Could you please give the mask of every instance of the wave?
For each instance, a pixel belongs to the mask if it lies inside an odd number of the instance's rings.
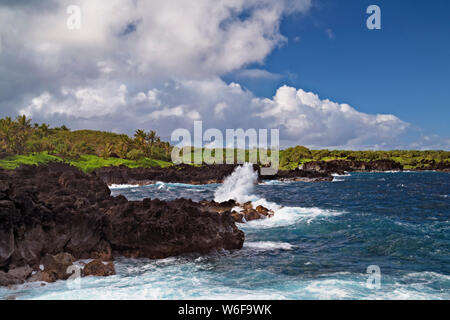
[[[348,173],[347,173],[340,175],[342,174],[332,173],[334,174],[330,174],[334,177],[348,177],[352,175]]]
[[[256,242],[244,242],[244,248],[246,248],[258,251],[262,251],[283,250],[291,250],[295,247],[289,243],[285,242],[260,241]]]
[[[157,186],[155,187],[163,186],[172,187],[189,188],[203,188],[208,186],[212,186],[212,184],[195,184],[175,183],[170,183],[158,181],[154,184],[148,186]]]
[[[140,185],[124,184],[111,184],[113,185],[108,185],[109,189],[126,189],[140,187]]]
[[[251,227],[269,228],[290,225],[302,221],[307,223],[311,223],[315,219],[322,217],[329,217],[343,214],[345,212],[317,208],[289,207],[284,207],[276,203],[272,202],[253,194],[257,180],[257,174],[253,169],[253,164],[247,163],[242,166],[236,168],[234,172],[228,177],[224,181],[223,185],[218,188],[215,193],[215,202],[222,202],[230,200],[234,200],[240,203],[251,201],[254,208],[260,205],[274,212],[274,216],[268,219],[254,220],[245,224]]]
[[[292,181],[287,181],[273,180],[270,180],[262,182],[258,185],[263,185],[263,186],[265,185],[269,186],[274,185],[283,185],[288,184],[294,182]]]
[[[309,224],[316,220],[327,219],[333,217],[339,216],[346,213],[345,211],[340,211],[323,209],[315,207],[308,208],[304,207],[282,207],[274,211],[274,216],[268,219],[254,220],[247,223],[242,228],[271,228],[282,227],[296,224],[297,223],[304,223]]]
[[[4,298],[12,295],[19,299],[72,299],[79,300],[100,299],[104,300],[121,299],[226,299],[236,300],[259,299],[367,299],[372,300],[379,299],[394,300],[403,299],[407,300],[424,299],[450,299],[450,292],[441,285],[449,282],[450,276],[432,272],[424,272],[410,273],[400,277],[382,276],[380,289],[374,290],[367,288],[367,274],[360,273],[340,272],[325,274],[316,277],[296,277],[288,276],[262,268],[256,268],[251,271],[253,286],[234,287],[229,285],[230,279],[226,278],[231,274],[221,273],[217,274],[207,272],[197,273],[210,268],[210,261],[199,262],[195,261],[186,261],[180,258],[174,258],[163,261],[148,261],[129,259],[124,259],[115,263],[118,272],[115,276],[103,278],[95,277],[82,278],[80,288],[68,290],[64,280],[49,284],[43,288],[38,284],[28,284],[19,286],[16,290],[0,289],[0,297]],[[267,287],[268,278],[273,280],[273,286]]]
[[[236,168],[232,174],[225,179],[223,183],[216,191],[214,195],[216,202],[224,202],[230,200],[234,200],[240,203],[244,203],[250,201],[254,198],[253,192],[257,183],[258,175],[253,169],[253,165],[250,163],[245,163],[245,164]]]

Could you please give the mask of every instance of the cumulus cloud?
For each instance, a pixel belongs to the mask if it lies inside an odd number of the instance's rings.
[[[162,137],[168,138],[175,128],[192,128],[194,120],[204,120],[204,128],[280,128],[280,134],[285,145],[300,144],[317,147],[386,148],[397,146],[410,126],[393,115],[372,115],[359,112],[347,104],[319,98],[317,94],[286,86],[279,88],[270,99],[259,98],[237,83],[224,83],[222,76],[232,73],[249,78],[279,79],[279,75],[254,66],[261,65],[273,49],[287,44],[287,38],[280,33],[280,24],[284,16],[295,13],[306,13],[311,6],[311,0],[231,0],[227,1],[205,0],[188,1],[180,0],[155,1],[133,0],[52,0],[32,1],[23,0],[0,2],[0,116],[14,115],[20,112],[31,116],[36,121],[44,121],[56,125],[65,124],[74,129],[88,128],[131,133],[137,128],[157,130]],[[82,17],[80,30],[69,30],[66,26],[67,6],[80,5]]]
[[[81,128],[86,124],[86,119],[101,117],[103,123],[121,123],[123,129],[132,130],[137,127],[156,128],[167,139],[174,128],[192,128],[194,120],[203,120],[204,128],[218,128],[222,130],[236,128],[279,128],[285,145],[301,144],[313,147],[324,147],[369,148],[375,146],[379,148],[393,147],[408,130],[409,124],[392,115],[386,114],[373,115],[359,112],[347,104],[343,104],[320,98],[317,94],[286,86],[279,88],[272,99],[260,99],[236,83],[227,84],[218,78],[205,80],[192,80],[167,83],[160,88],[138,93],[137,95],[129,94],[124,84],[105,90],[97,90],[82,88],[70,91],[64,90],[60,96],[51,96],[45,93],[33,99],[30,105],[23,111],[30,116],[46,119],[65,118],[69,117],[75,126]]]

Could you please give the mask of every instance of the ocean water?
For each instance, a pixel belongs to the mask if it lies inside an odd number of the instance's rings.
[[[250,222],[239,226],[245,233],[246,239],[243,250],[215,252],[205,256],[191,255],[158,260],[118,258],[115,262],[117,275],[106,278],[84,277],[75,285],[69,282],[61,281],[43,286],[37,283],[23,285],[10,289],[0,288],[0,297],[13,299],[450,299],[450,174],[434,172],[372,173],[353,173],[343,176],[335,176],[333,182],[308,183],[271,181],[254,186],[251,168],[243,168],[222,185],[206,185],[194,186],[182,184],[159,183],[149,186],[112,186],[113,195],[123,194],[130,200],[149,198],[172,199],[183,197],[195,200],[241,198],[265,205],[275,210],[274,218]],[[368,286],[368,266],[379,266],[379,286]]]

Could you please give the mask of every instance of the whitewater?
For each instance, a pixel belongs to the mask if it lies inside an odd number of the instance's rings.
[[[29,299],[281,299],[450,299],[450,271],[448,267],[450,254],[450,174],[434,172],[364,173],[352,173],[334,177],[336,182],[290,182],[270,181],[258,184],[257,175],[250,164],[243,164],[221,184],[205,185],[192,185],[161,182],[146,186],[111,186],[113,195],[122,194],[130,200],[153,198],[168,200],[183,197],[198,201],[206,199],[220,202],[233,199],[240,203],[251,201],[254,205],[262,205],[274,211],[274,217],[237,225],[245,232],[246,239],[242,250],[214,252],[208,255],[188,255],[158,260],[117,258],[115,262],[117,275],[105,278],[88,277],[82,278],[78,287],[68,287],[64,280],[42,287],[38,284],[25,284],[12,290],[0,288],[0,298]],[[369,265],[378,265],[381,270],[381,289],[368,289],[366,270]]]

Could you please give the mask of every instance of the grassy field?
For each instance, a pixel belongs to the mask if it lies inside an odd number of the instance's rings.
[[[40,153],[34,153],[30,155],[17,155],[8,157],[0,160],[0,167],[6,169],[14,169],[23,164],[32,165],[37,165],[46,164],[50,162],[61,162],[70,164],[79,168],[85,172],[89,172],[102,167],[115,166],[124,165],[131,168],[140,167],[164,167],[171,166],[173,163],[165,161],[146,158],[142,158],[138,160],[132,160],[116,158],[104,158],[93,155],[82,155],[76,159],[65,159],[56,156],[50,155],[46,152],[42,152]]]

